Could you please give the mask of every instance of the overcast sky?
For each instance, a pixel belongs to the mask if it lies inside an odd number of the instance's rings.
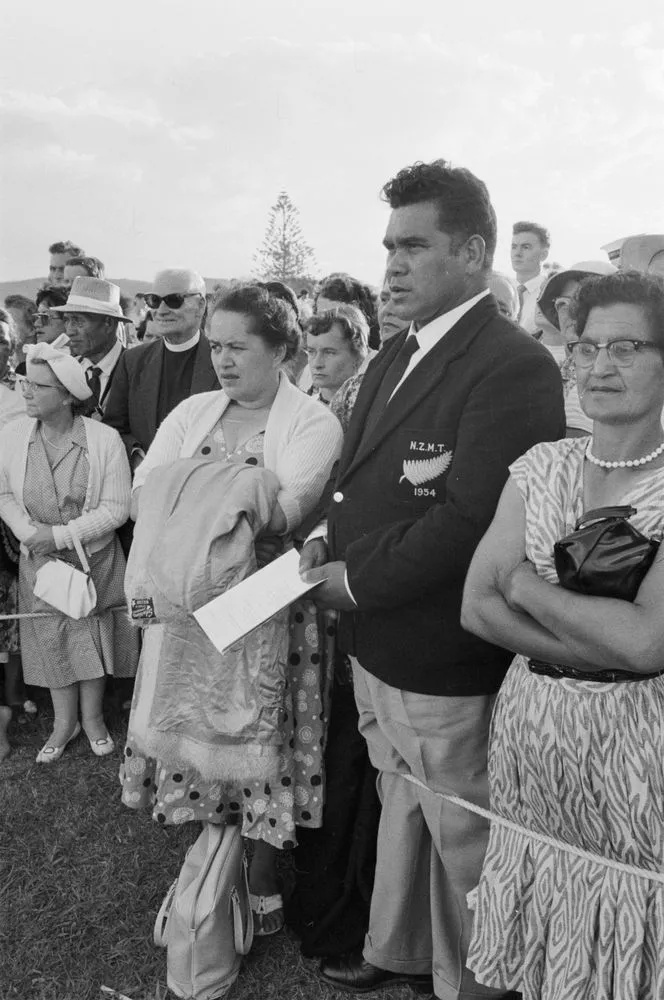
[[[381,185],[405,163],[442,156],[475,171],[489,187],[499,218],[499,265],[509,267],[510,224],[526,217],[548,225],[553,235],[552,257],[563,262],[601,256],[600,244],[640,231],[664,232],[664,21],[658,2],[631,4],[618,0],[551,0],[547,3],[451,2],[447,0],[334,0],[248,0],[137,0],[74,4],[24,0],[3,14],[0,169],[2,186],[0,281],[45,274],[48,243],[68,237],[104,260],[111,276],[148,279],[161,267],[184,264],[216,278],[249,275],[253,253],[262,240],[270,207],[283,187],[298,206],[305,237],[315,248],[321,273],[342,269],[373,283],[380,280],[383,263],[381,241],[388,211],[378,198]]]

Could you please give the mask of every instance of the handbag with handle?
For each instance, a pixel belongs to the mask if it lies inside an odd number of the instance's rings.
[[[33,590],[36,597],[73,619],[80,619],[86,617],[95,609],[97,602],[97,595],[86,554],[75,530],[70,526],[74,546],[83,569],[82,571],[68,563],[56,558],[50,559],[37,571]]]
[[[638,510],[628,505],[593,509],[585,513],[577,522],[574,531],[554,544],[554,561],[560,584],[567,589],[587,595],[616,598],[633,602],[641,583],[653,562],[660,543],[659,539],[648,538],[628,522]]]
[[[167,947],[167,986],[176,996],[190,1000],[213,1000],[225,996],[239,974],[242,957],[248,953],[253,942],[253,918],[250,907],[247,871],[239,827],[231,825],[222,826],[207,823],[187,854],[178,878],[172,885],[161,906],[154,928],[154,944]]]

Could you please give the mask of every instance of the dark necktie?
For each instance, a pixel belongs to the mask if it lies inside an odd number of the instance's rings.
[[[521,320],[521,316],[523,311],[524,299],[527,288],[525,284],[519,284],[517,288],[519,303],[519,307],[517,319],[517,323]]]
[[[415,334],[410,334],[406,339],[387,370],[375,396],[368,415],[365,427],[365,436],[371,433],[379,421],[395,390],[405,373],[412,355],[419,349],[419,343]]]
[[[86,379],[90,389],[93,394],[95,406],[99,406],[100,402],[101,388],[101,369],[96,366],[86,369]]]

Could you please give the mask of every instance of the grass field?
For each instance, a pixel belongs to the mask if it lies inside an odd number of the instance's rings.
[[[11,755],[0,767],[0,1000],[110,1000],[99,988],[105,985],[134,1000],[164,1000],[171,995],[166,990],[165,952],[152,945],[152,925],[164,893],[177,874],[186,850],[199,833],[199,825],[159,828],[146,813],[136,813],[120,804],[118,773],[125,723],[119,715],[108,717],[118,749],[108,758],[95,758],[83,736],[69,746],[57,765],[36,765],[35,755],[51,731],[49,700],[40,700],[40,714],[35,724],[10,726]],[[302,958],[295,938],[286,931],[270,939],[258,939],[228,1000],[340,1000],[348,996],[325,986],[315,975],[316,963]],[[405,1000],[412,995],[407,988],[392,988],[370,995],[392,1000]]]

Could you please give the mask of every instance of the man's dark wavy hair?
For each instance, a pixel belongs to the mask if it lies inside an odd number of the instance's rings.
[[[69,240],[55,242],[49,246],[48,251],[51,254],[66,254],[78,257],[85,256],[85,251],[80,247]]]
[[[524,233],[533,233],[538,239],[543,247],[550,249],[551,240],[549,231],[543,226],[537,223],[524,220],[522,221],[514,222],[512,231],[513,235]]]
[[[571,305],[577,336],[582,337],[591,309],[598,307],[607,307],[618,304],[629,304],[639,306],[645,312],[653,340],[664,353],[664,279],[658,275],[632,271],[619,272],[605,276],[589,277],[584,279],[575,293]]]
[[[82,266],[87,272],[88,276],[103,279],[105,278],[105,267],[102,261],[96,257],[83,255],[72,257],[67,260],[66,266]]]
[[[44,284],[38,291],[36,295],[36,306],[39,307],[43,301],[48,308],[57,307],[66,305],[68,297],[69,290],[63,286],[58,286],[50,284]]]
[[[237,283],[220,292],[214,302],[210,316],[219,311],[231,312],[250,317],[253,321],[253,333],[261,337],[269,346],[276,347],[283,345],[286,347],[285,362],[296,355],[299,345],[299,330],[293,309],[281,298],[271,294],[263,284],[251,283]]]
[[[429,163],[418,162],[401,170],[383,188],[382,197],[393,209],[425,202],[434,202],[438,208],[440,229],[452,238],[452,250],[455,254],[472,235],[480,235],[485,242],[484,272],[492,270],[497,238],[497,221],[486,184],[465,168],[455,167],[442,158]]]

